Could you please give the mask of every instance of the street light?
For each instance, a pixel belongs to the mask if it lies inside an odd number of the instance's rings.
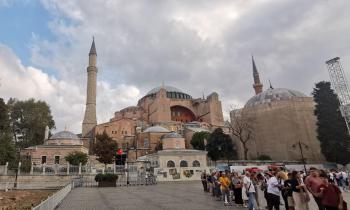
[[[299,140],[298,142],[292,145],[292,147],[295,149],[298,145],[300,152],[301,156],[303,165],[304,166],[305,176],[307,173],[306,167],[306,163],[303,153],[302,145],[303,147],[304,145],[305,149],[308,149],[308,145],[307,145],[303,143]]]

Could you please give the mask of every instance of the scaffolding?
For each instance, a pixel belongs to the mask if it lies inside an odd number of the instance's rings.
[[[346,123],[348,130],[349,134],[350,132],[350,128],[349,130],[350,122],[350,94],[348,85],[346,77],[344,71],[340,62],[340,57],[336,57],[327,61],[326,60],[326,64],[329,72],[331,83],[337,95],[340,102],[340,110],[343,117]]]

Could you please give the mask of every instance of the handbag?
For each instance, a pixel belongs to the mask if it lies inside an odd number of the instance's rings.
[[[307,191],[306,193],[304,190],[300,190],[300,194],[299,192],[301,202],[306,203],[310,201],[310,197]]]

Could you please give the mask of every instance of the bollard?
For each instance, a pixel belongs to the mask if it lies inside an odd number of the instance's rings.
[[[70,165],[71,164],[67,163],[67,175],[69,175]]]
[[[30,175],[33,175],[33,168],[34,162],[31,162],[31,164]]]
[[[117,165],[113,164],[113,171],[115,175],[116,173],[116,166]]]
[[[45,162],[42,166],[42,175],[45,175],[46,165],[46,164]]]
[[[79,166],[79,175],[81,175],[81,170],[82,172],[81,168],[82,170],[82,163],[80,161]]]
[[[6,182],[5,188],[5,192],[9,191],[8,190],[8,184],[10,183]]]
[[[19,162],[18,165],[18,175],[20,175],[21,162]]]
[[[4,175],[7,175],[8,168],[8,164],[10,163],[6,162],[5,168]]]

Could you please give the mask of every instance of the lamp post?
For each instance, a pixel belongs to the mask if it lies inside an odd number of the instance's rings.
[[[128,158],[128,154],[129,150],[128,146],[128,142],[127,141],[126,148],[126,171],[127,175],[126,173],[127,177],[127,187],[129,184],[129,173]]]
[[[306,166],[306,162],[304,157],[302,145],[303,146],[306,148],[304,149],[308,149],[308,145],[307,145],[303,143],[299,140],[298,142],[292,145],[292,147],[295,149],[298,145],[300,152],[301,156],[303,165],[304,166],[305,176],[307,173]]]
[[[17,162],[16,160],[17,165],[16,163],[15,174],[14,189],[17,189],[18,179],[18,175],[20,164],[20,159],[21,147],[17,148],[16,147],[17,157]]]

